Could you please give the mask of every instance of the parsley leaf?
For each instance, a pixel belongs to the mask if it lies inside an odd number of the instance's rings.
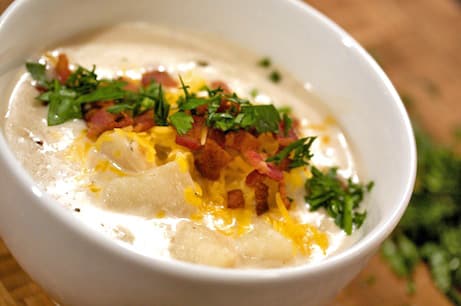
[[[266,160],[268,162],[273,162],[278,165],[286,158],[292,159],[289,165],[289,169],[291,169],[303,166],[308,165],[313,154],[311,153],[310,148],[312,144],[316,137],[307,137],[298,140],[292,143],[283,149],[275,155],[271,157]]]
[[[69,88],[73,89],[77,92],[82,95],[87,94],[97,89],[100,84],[100,82],[97,78],[95,71],[95,67],[94,65],[91,71],[83,67],[79,66],[75,71],[71,73],[65,85]]]
[[[169,125],[167,119],[169,114],[170,106],[166,101],[165,101],[162,87],[160,84],[157,101],[155,101],[154,108],[154,120],[156,125],[165,126]]]
[[[231,94],[233,95],[226,95],[225,98],[226,100],[242,105],[249,105],[250,103],[248,99],[240,98],[235,92]]]
[[[272,105],[250,105],[242,107],[242,112],[243,116],[239,120],[240,127],[246,129],[255,128],[258,133],[273,132],[277,132],[279,127],[280,120],[280,116],[276,108]]]
[[[80,104],[76,103],[75,99],[78,94],[74,91],[61,86],[56,79],[53,84],[54,89],[49,96],[49,106],[47,120],[49,126],[58,125],[72,119],[78,118],[82,118],[82,113]]]
[[[182,110],[190,110],[195,109],[198,107],[209,103],[209,100],[205,98],[199,98],[193,97],[186,100],[186,101],[181,104],[179,108]]]
[[[259,66],[266,68],[271,66],[271,62],[270,58],[266,57],[262,58],[258,63]]]
[[[236,128],[235,123],[235,119],[233,115],[229,113],[213,113],[209,115],[207,122],[209,123],[209,125],[224,132]]]
[[[134,106],[130,104],[122,103],[118,103],[120,104],[116,104],[107,108],[107,111],[111,113],[119,113],[125,111],[132,111]]]
[[[281,76],[280,72],[276,70],[274,70],[269,74],[269,78],[272,82],[276,83],[280,82],[282,77]]]
[[[36,81],[39,86],[46,88],[48,88],[47,80],[46,75],[46,66],[42,64],[34,62],[27,62],[26,64],[26,68],[27,70],[30,74],[32,78]]]
[[[288,134],[290,130],[292,127],[293,122],[291,118],[289,117],[287,113],[283,113],[283,120],[282,118],[283,124],[283,128],[284,136],[288,136]]]
[[[176,129],[179,135],[183,135],[187,133],[192,127],[194,121],[192,116],[181,111],[178,111],[169,117],[171,123]]]
[[[305,189],[307,194],[305,199],[310,206],[310,210],[314,211],[322,207],[326,209],[328,215],[334,218],[336,224],[341,228],[349,235],[351,235],[354,224],[358,229],[362,224],[367,213],[357,211],[365,193],[372,188],[372,183],[365,186],[361,184],[355,183],[349,178],[346,182],[338,177],[336,168],[329,168],[326,172],[322,172],[312,165],[311,169],[312,177],[305,182]]]
[[[124,82],[116,81],[108,81],[101,86],[86,94],[80,95],[77,99],[77,103],[83,104],[84,103],[112,100],[123,99],[126,94],[126,90],[122,89],[125,84]]]

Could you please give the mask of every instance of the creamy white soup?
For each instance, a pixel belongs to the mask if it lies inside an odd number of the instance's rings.
[[[74,38],[31,59],[37,61],[35,68],[46,67],[46,86],[24,69],[20,70],[18,80],[12,92],[4,122],[4,133],[14,153],[39,186],[84,223],[125,247],[150,257],[171,258],[194,263],[229,268],[268,268],[317,262],[350,246],[360,235],[359,227],[365,216],[357,203],[342,203],[351,186],[358,188],[359,200],[366,187],[359,183],[354,157],[342,131],[317,99],[287,73],[247,51],[206,36],[166,29],[142,23],[126,23]],[[97,88],[106,87],[104,94],[114,85],[115,98],[86,102],[91,90],[82,94],[76,80],[70,81],[80,65],[90,72],[94,64],[97,80],[108,79]],[[76,116],[61,120],[71,110],[61,111],[65,103],[76,103]],[[62,87],[77,95],[68,100],[63,99]],[[323,187],[334,184],[336,192],[321,194]],[[119,87],[110,82],[119,79]]]

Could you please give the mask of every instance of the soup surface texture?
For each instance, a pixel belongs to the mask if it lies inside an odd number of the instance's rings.
[[[366,188],[359,184],[355,161],[345,137],[335,121],[308,90],[284,72],[276,71],[268,59],[261,61],[259,57],[228,44],[205,36],[170,30],[138,22],[118,25],[72,39],[38,56],[38,62],[46,66],[47,85],[43,87],[23,68],[12,92],[4,122],[4,133],[14,153],[39,186],[84,223],[108,236],[123,246],[150,257],[171,258],[194,263],[230,268],[267,268],[317,262],[351,245],[360,235],[359,228],[364,216],[358,207],[337,206],[325,190],[322,208],[309,205],[322,182],[336,183],[344,190],[353,185],[360,189],[360,197]],[[58,103],[75,102],[80,98],[63,99],[62,88],[71,88],[69,79],[79,66],[86,68],[85,73],[94,72],[99,80],[108,79],[99,88],[114,86],[113,80],[119,80],[124,91],[121,97],[79,103],[75,119],[65,120],[52,95],[62,95]],[[349,210],[349,214],[340,214],[334,209]],[[276,120],[268,119],[276,108]],[[135,98],[127,98],[127,92],[132,92]],[[276,107],[256,107],[272,104]]]

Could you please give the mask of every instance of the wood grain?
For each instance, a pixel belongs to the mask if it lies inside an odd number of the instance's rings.
[[[439,141],[447,143],[452,142],[452,131],[461,125],[461,55],[461,10],[459,2],[450,0],[309,0],[310,4],[324,13],[348,31],[374,55],[401,93],[412,101],[408,106],[414,118]],[[412,295],[407,294],[406,280],[397,279],[377,254],[371,261],[365,270],[346,288],[341,292],[331,306],[447,306],[451,304],[433,285],[426,267],[422,265],[418,267],[415,276],[416,293]],[[54,305],[50,298],[29,277],[14,260],[0,239],[0,306],[26,305],[31,306],[43,306]],[[0,0],[0,11],[4,10],[11,1],[7,0]]]

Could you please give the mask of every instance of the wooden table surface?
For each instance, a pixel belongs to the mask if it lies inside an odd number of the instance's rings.
[[[455,0],[308,0],[310,4],[324,13],[348,31],[365,47],[369,50],[382,66],[403,96],[412,101],[408,106],[413,118],[417,121],[433,136],[441,142],[450,143],[454,128],[461,127],[461,1]],[[412,295],[407,294],[406,281],[397,279],[378,254],[371,261],[364,271],[346,288],[341,292],[331,306],[447,306],[452,304],[432,285],[426,266],[420,265],[415,273],[416,293]],[[24,272],[9,253],[5,245],[0,241],[0,306],[26,305],[31,306],[54,305],[46,294]],[[11,0],[0,0],[0,11],[4,10]]]

